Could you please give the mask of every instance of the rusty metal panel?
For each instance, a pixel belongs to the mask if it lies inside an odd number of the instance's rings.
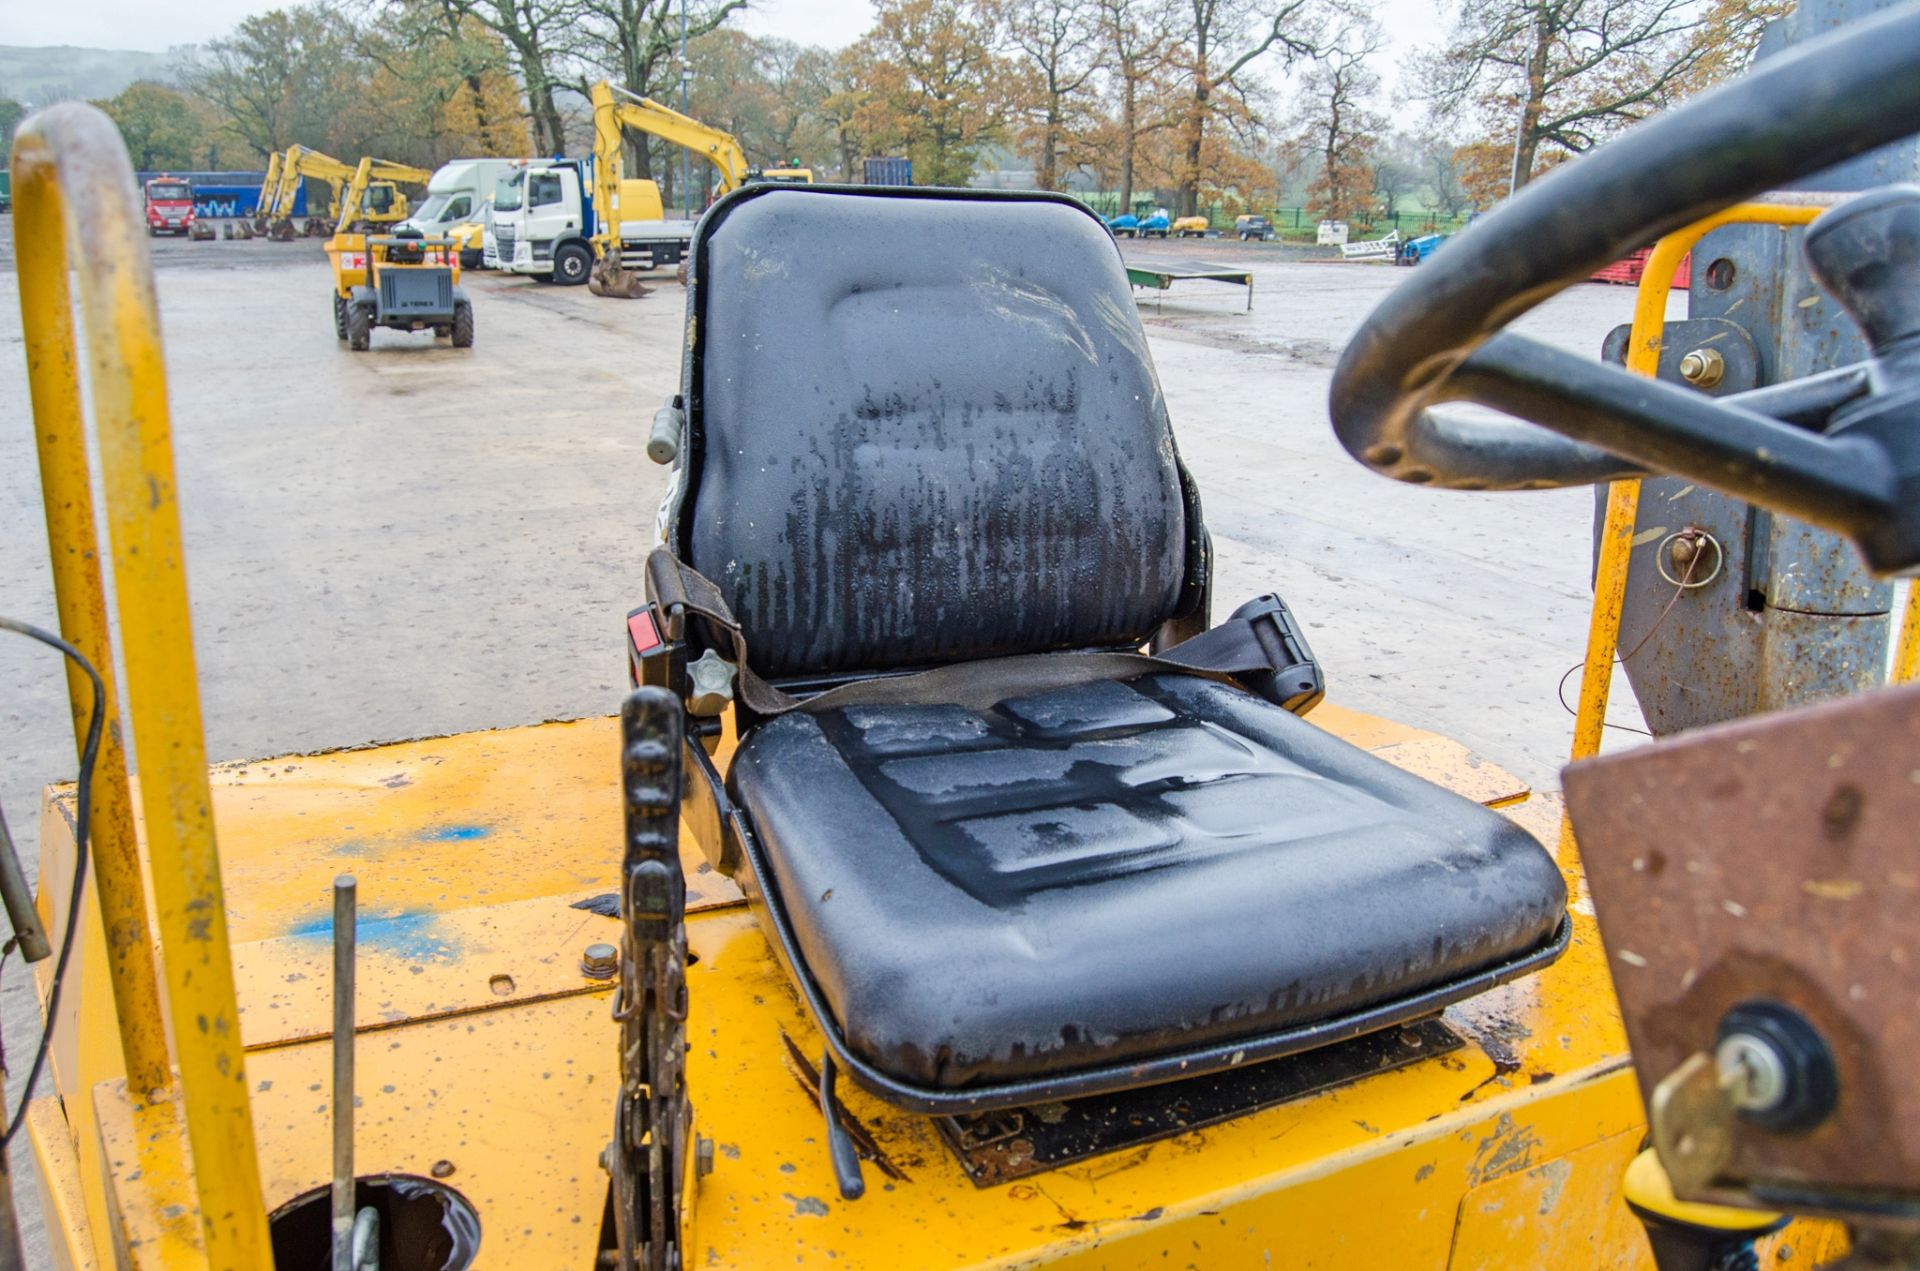
[[[1814,1024],[1834,1054],[1841,1096],[1828,1120],[1801,1136],[1776,1135],[1739,1121],[1724,1176],[1775,1202],[1840,1189],[1920,1190],[1910,1145],[1920,1144],[1920,1087],[1906,1077],[1906,1065],[1920,1049],[1920,943],[1912,917],[1920,889],[1912,826],[1920,822],[1920,688],[1900,688],[1726,726],[1573,766],[1565,774],[1566,792],[1644,1093],[1693,1054],[1713,1049],[1717,1025],[1731,1007],[1760,998],[1785,1003]]]

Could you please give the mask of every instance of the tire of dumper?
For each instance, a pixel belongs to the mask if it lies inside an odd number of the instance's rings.
[[[469,348],[473,346],[475,335],[475,326],[473,313],[470,302],[462,301],[456,303],[451,331],[452,345],[457,348]]]
[[[351,304],[347,314],[347,339],[351,351],[366,351],[370,348],[371,316],[367,306],[359,304]]]
[[[553,281],[561,285],[578,285],[587,282],[593,263],[592,252],[581,243],[567,243],[555,252],[553,260]]]
[[[333,297],[334,323],[337,339],[345,341],[348,337],[348,326],[347,317],[348,301],[336,292]]]
[[[463,249],[460,253],[460,265],[463,270],[475,271],[483,269],[484,264],[484,253],[479,250]]]

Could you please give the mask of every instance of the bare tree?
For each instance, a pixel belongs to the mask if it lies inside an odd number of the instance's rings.
[[[1463,0],[1449,43],[1419,59],[1414,74],[1435,113],[1457,120],[1463,112],[1478,108],[1495,137],[1512,137],[1511,190],[1523,187],[1539,168],[1543,147],[1565,155],[1583,153],[1616,132],[1656,112],[1708,80],[1738,71],[1746,58],[1730,56],[1730,44],[1757,39],[1759,24],[1752,19],[1770,0],[1522,0]]]
[[[352,26],[334,10],[316,3],[245,18],[228,37],[208,42],[200,59],[182,66],[180,74],[185,87],[211,104],[237,136],[261,156],[283,150],[297,141],[312,145],[326,144],[333,120],[353,106],[352,87],[358,79]]]
[[[1100,20],[1109,58],[1109,76],[1118,111],[1113,122],[1119,158],[1120,212],[1131,211],[1138,153],[1143,136],[1172,125],[1172,119],[1154,93],[1163,82],[1179,39],[1178,13],[1173,0],[1098,0]]]
[[[565,125],[555,96],[566,84],[556,70],[556,64],[566,51],[579,16],[574,0],[448,0],[460,16],[473,18],[500,37],[509,48],[525,88],[535,150],[542,154],[562,153],[566,145]]]
[[[1010,0],[1003,9],[1007,43],[1026,72],[1019,110],[1025,121],[1018,136],[1022,149],[1034,163],[1036,186],[1047,191],[1060,189],[1062,155],[1069,147],[1069,133],[1083,133],[1091,108],[1102,40],[1094,0]]]
[[[1208,127],[1223,106],[1232,106],[1240,91],[1239,77],[1250,65],[1272,51],[1279,51],[1287,64],[1314,52],[1320,35],[1316,0],[1188,0],[1183,59],[1189,74],[1182,121],[1183,165],[1179,177],[1177,197],[1179,215],[1192,215],[1197,211]]]
[[[1290,143],[1301,159],[1317,165],[1318,172],[1308,188],[1308,206],[1318,215],[1335,220],[1360,220],[1369,207],[1375,185],[1373,157],[1384,120],[1367,105],[1379,88],[1379,78],[1370,65],[1384,43],[1379,25],[1367,16],[1348,17],[1321,45],[1301,82],[1295,104],[1302,121]]]
[[[1370,159],[1373,195],[1383,215],[1389,219],[1398,213],[1400,198],[1416,189],[1424,178],[1422,155],[1406,137],[1396,134],[1381,139],[1373,149]]]
[[[1421,171],[1431,198],[1432,205],[1451,218],[1456,218],[1471,205],[1465,190],[1454,143],[1441,135],[1431,135],[1420,142]]]
[[[747,0],[703,0],[699,3],[687,3],[683,0],[579,0],[586,40],[582,48],[591,63],[613,83],[638,96],[652,96],[661,90],[662,72],[671,68],[677,75],[683,15],[689,41],[717,29],[732,13],[745,9]],[[646,178],[654,175],[650,146],[637,141],[628,142],[634,177]],[[574,86],[585,92],[587,81],[583,78]]]

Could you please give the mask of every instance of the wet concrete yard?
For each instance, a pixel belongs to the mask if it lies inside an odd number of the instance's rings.
[[[684,292],[667,274],[651,297],[627,303],[496,274],[468,274],[479,333],[475,349],[456,351],[425,336],[375,331],[372,352],[353,354],[332,333],[329,271],[317,240],[155,244],[210,758],[227,760],[614,712],[626,685],[622,618],[642,597],[642,571],[666,474],[644,455],[652,414],[678,386]],[[1366,473],[1336,445],[1325,417],[1325,391],[1340,347],[1368,309],[1406,274],[1382,265],[1298,262],[1298,252],[1253,243],[1126,244],[1129,256],[1251,264],[1257,279],[1251,314],[1239,288],[1199,281],[1143,297],[1141,310],[1182,451],[1197,479],[1220,562],[1215,616],[1260,592],[1279,591],[1305,625],[1335,701],[1447,733],[1539,785],[1552,784],[1572,728],[1555,686],[1581,654],[1587,619],[1592,498],[1586,491],[1474,496],[1396,485]],[[0,614],[55,626],[13,273],[11,218],[0,222]],[[38,787],[73,775],[63,676],[55,656],[19,639],[0,639],[0,806],[27,853],[36,843]],[[1521,322],[1521,330],[1591,356],[1631,309],[1630,289],[1585,284]],[[25,1057],[37,1033],[26,973],[14,962],[0,986],[7,1051]],[[1634,722],[1630,697],[1617,691],[1614,719]]]

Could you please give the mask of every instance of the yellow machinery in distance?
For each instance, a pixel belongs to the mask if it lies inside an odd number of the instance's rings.
[[[596,294],[632,299],[646,292],[638,278],[621,264],[621,223],[626,212],[622,204],[625,132],[631,131],[659,137],[707,160],[718,174],[718,190],[723,195],[749,181],[762,180],[812,184],[811,170],[794,168],[761,171],[750,166],[744,147],[732,134],[702,123],[650,99],[627,93],[602,79],[589,90],[594,124],[593,198],[601,223],[592,239],[595,260],[588,286]]]
[[[361,222],[385,226],[406,219],[410,211],[409,202],[397,183],[424,183],[432,174],[412,167],[374,159],[351,210],[344,203],[359,168],[296,143],[280,158],[273,194],[255,218],[254,230],[276,241],[289,241],[296,236],[292,222],[293,208],[302,182],[310,177],[326,182],[330,189],[332,221],[311,212],[306,219],[307,236],[330,235],[337,226]]]
[[[363,156],[341,190],[336,203],[336,226],[324,249],[329,258],[334,280],[333,312],[336,335],[341,339],[349,339],[348,305],[354,288],[366,285],[368,274],[368,230],[375,224],[389,224],[405,218],[406,200],[393,186],[394,181],[423,184],[433,175],[425,170]],[[458,285],[457,258],[453,282]],[[392,215],[397,201],[400,215]]]

